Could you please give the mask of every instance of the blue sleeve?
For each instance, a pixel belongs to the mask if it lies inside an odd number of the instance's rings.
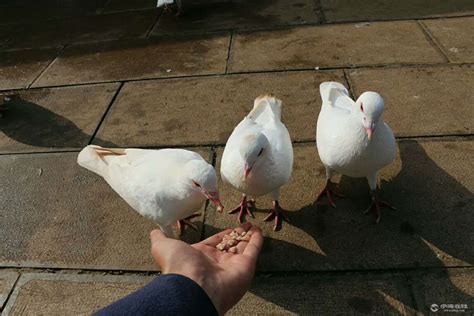
[[[95,313],[96,316],[115,315],[218,315],[213,303],[203,289],[196,283],[192,280],[184,276],[175,274],[166,274],[158,277],[144,287]]]

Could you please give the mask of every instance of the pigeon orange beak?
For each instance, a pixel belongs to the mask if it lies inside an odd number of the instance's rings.
[[[244,179],[248,179],[247,178],[250,173],[252,169],[253,168],[246,163],[244,169]]]
[[[204,194],[212,203],[216,205],[218,211],[222,213],[224,208],[219,198],[219,193],[217,192],[205,192],[205,194]]]
[[[368,136],[368,140],[370,141],[372,137],[374,132],[374,128],[366,128],[367,136]]]

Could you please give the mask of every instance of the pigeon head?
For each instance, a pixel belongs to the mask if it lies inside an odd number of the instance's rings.
[[[244,178],[246,179],[254,167],[259,164],[259,161],[265,156],[267,152],[269,147],[269,143],[267,138],[261,133],[255,133],[247,135],[243,138],[239,149],[241,156],[245,162],[244,173]]]
[[[374,92],[365,92],[357,99],[356,104],[357,108],[356,113],[358,113],[360,117],[362,124],[366,130],[369,141],[371,140],[372,136],[375,132],[378,124],[382,119],[382,115],[384,110],[384,103],[383,99],[380,94]]]
[[[222,212],[223,208],[219,198],[219,192],[217,186],[217,178],[215,170],[211,165],[206,162],[202,160],[195,159],[190,161],[186,164],[184,168],[183,173],[185,175],[187,184],[191,186],[192,190],[200,193],[207,199],[211,200],[217,207],[218,211]]]

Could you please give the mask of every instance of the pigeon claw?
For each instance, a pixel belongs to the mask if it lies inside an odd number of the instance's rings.
[[[386,202],[382,201],[379,201],[375,194],[376,193],[372,193],[372,197],[370,205],[364,213],[365,214],[372,212],[375,218],[377,225],[380,221],[381,217],[381,208],[388,208],[393,210],[397,209]]]
[[[228,214],[234,214],[238,212],[239,212],[238,218],[238,222],[242,224],[245,220],[245,216],[248,215],[253,218],[255,218],[255,217],[251,210],[255,205],[255,200],[251,199],[247,200],[246,196],[244,196],[240,204],[235,208],[229,211]]]
[[[186,226],[188,226],[192,229],[194,230],[198,230],[198,226],[190,221],[192,219],[201,215],[200,213],[197,213],[177,221],[178,231],[179,229],[179,236],[182,236],[184,233]]]
[[[324,195],[326,195],[329,205],[330,205],[334,208],[336,208],[336,206],[333,199],[333,196],[338,196],[336,197],[344,198],[345,196],[336,192],[331,187],[336,185],[332,182],[332,181],[328,179],[325,186],[321,192],[317,195],[316,202],[317,203],[321,200]]]
[[[290,221],[288,219],[283,212],[285,211],[284,209],[280,207],[278,201],[274,201],[273,203],[274,207],[270,212],[264,219],[265,222],[268,222],[274,220],[274,225],[272,230],[277,231],[281,230],[283,221],[284,220],[288,222]]]

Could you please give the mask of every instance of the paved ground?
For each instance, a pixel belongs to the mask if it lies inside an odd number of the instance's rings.
[[[156,272],[149,254],[148,233],[155,225],[132,211],[100,178],[76,166],[77,151],[88,143],[125,147],[186,147],[198,151],[218,168],[224,144],[235,125],[251,107],[254,96],[271,91],[284,101],[283,116],[295,145],[295,166],[291,182],[282,189],[282,203],[289,211],[290,222],[278,234],[261,221],[270,202],[266,197],[258,201],[257,223],[263,225],[266,240],[253,287],[231,314],[430,314],[431,304],[457,311],[474,311],[474,134],[474,1],[466,0],[343,1],[339,0],[185,1],[185,14],[178,18],[153,8],[155,1],[101,0],[79,1],[5,1],[0,4],[0,93],[17,93],[0,120],[0,200],[0,307],[5,314],[88,314],[148,282]],[[369,201],[366,181],[341,177],[340,188],[350,199],[338,201],[338,209],[314,205],[315,194],[324,184],[324,172],[313,143],[316,118],[321,104],[318,89],[320,81],[339,80],[356,96],[369,89],[380,92],[386,99],[386,120],[393,128],[400,144],[398,161],[382,172],[382,196],[398,207],[398,211],[385,211],[380,225],[375,225],[371,217],[360,214]],[[203,209],[198,232],[187,232],[183,238],[191,243],[237,222],[233,216],[217,214],[212,206]],[[239,194],[221,185],[222,198],[227,208],[237,202]]]

